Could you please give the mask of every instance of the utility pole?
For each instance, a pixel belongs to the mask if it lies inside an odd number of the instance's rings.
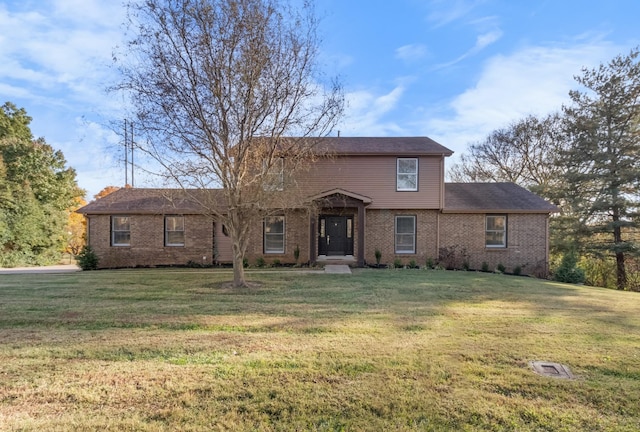
[[[128,183],[128,142],[127,123],[127,119],[124,119],[124,145],[125,167],[125,187]]]
[[[129,164],[131,168],[131,186],[134,186],[134,122],[128,122],[126,118],[124,121],[124,142],[125,164],[125,185],[129,184]],[[131,152],[130,163],[129,160],[129,149]],[[130,136],[130,142],[129,139],[129,134]]]

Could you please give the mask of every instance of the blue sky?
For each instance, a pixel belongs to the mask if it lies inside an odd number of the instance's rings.
[[[619,54],[625,54],[640,43],[640,31],[636,20],[640,13],[640,0],[581,1],[455,0],[316,0],[317,11],[322,18],[322,66],[328,75],[340,75],[348,103],[346,115],[338,127],[342,136],[428,136],[455,151],[448,165],[471,144],[494,130],[529,114],[543,115],[560,108],[568,99],[569,90],[577,87],[573,78],[584,67],[593,68]],[[25,109],[32,118],[33,133],[64,153],[69,165],[77,170],[79,183],[91,197],[106,185],[124,185],[124,174],[119,147],[120,138],[113,132],[113,122],[122,118],[121,103],[105,93],[105,85],[115,79],[111,59],[114,47],[122,42],[124,11],[119,0],[6,0],[0,3],[0,104],[8,100]],[[136,175],[136,187],[153,186],[153,181]]]

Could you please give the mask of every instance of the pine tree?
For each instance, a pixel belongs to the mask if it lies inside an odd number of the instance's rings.
[[[611,255],[615,257],[617,274],[617,289],[625,289],[627,282],[625,258],[638,249],[628,235],[629,230],[638,227],[638,215],[640,179],[640,74],[639,51],[637,47],[626,56],[618,56],[609,63],[594,69],[584,69],[576,80],[584,89],[570,92],[572,104],[565,108],[567,129],[571,137],[571,149],[563,153],[562,162],[567,168],[565,179],[567,203],[575,214],[579,215],[583,230],[582,245],[586,252],[598,255]]]

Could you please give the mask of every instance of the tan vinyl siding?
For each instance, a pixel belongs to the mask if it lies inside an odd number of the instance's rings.
[[[214,240],[215,250],[215,261],[218,263],[229,263],[233,262],[233,251],[232,242],[231,238],[223,233],[223,224],[218,222],[215,225],[215,236]]]
[[[418,178],[418,191],[404,192],[396,192],[396,166],[397,156],[348,156],[322,160],[315,163],[308,173],[304,173],[303,180],[299,182],[307,195],[315,195],[335,188],[339,188],[371,198],[373,202],[366,208],[371,209],[441,209],[441,190],[443,182],[440,162],[442,157],[419,157]]]

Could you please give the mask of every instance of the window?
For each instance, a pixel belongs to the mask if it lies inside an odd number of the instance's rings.
[[[397,158],[397,191],[418,191],[418,158]]]
[[[416,216],[395,216],[395,253],[415,253],[416,235]]]
[[[111,216],[111,246],[130,246],[130,240],[131,236],[130,227],[130,216]]]
[[[284,216],[273,216],[264,218],[264,253],[285,253],[284,238]]]
[[[184,246],[185,242],[184,221],[184,216],[165,216],[165,246]]]
[[[507,245],[507,219],[506,215],[486,215],[486,222],[485,245],[488,248],[505,248]]]
[[[284,189],[284,158],[273,158],[271,166],[268,166],[266,161],[263,162],[263,169],[265,173],[264,180],[264,191],[280,191]]]

